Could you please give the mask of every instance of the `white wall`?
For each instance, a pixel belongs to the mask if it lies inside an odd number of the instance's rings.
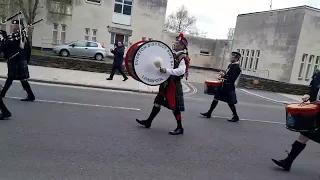
[[[131,18],[131,25],[124,25],[113,23],[115,19],[122,20],[119,16],[114,16],[114,0],[102,0],[100,4],[84,2],[74,7],[70,17],[61,22],[57,22],[59,25],[64,24],[67,26],[66,39],[67,42],[78,40],[83,40],[85,35],[85,28],[90,28],[92,33],[92,29],[97,29],[97,41],[105,44],[105,46],[109,47],[111,40],[111,34],[109,31],[108,27],[121,28],[132,32],[132,36],[129,38],[129,42],[133,43],[142,39],[142,37],[157,39],[161,39],[161,35],[165,20],[167,0],[134,0],[133,2]],[[44,22],[34,27],[33,46],[51,48],[53,46],[50,42],[52,41],[53,23],[48,21],[46,17]],[[45,8],[42,8],[38,17],[45,17],[47,13]],[[48,39],[44,43],[42,39]]]
[[[299,42],[295,59],[295,61],[292,72],[290,83],[299,84],[303,84],[308,85],[310,82],[312,74],[313,74],[316,60],[318,58],[320,64],[320,11],[318,11],[306,9]],[[299,77],[299,73],[302,60],[303,54],[307,54],[308,55],[306,59],[305,60],[304,66],[301,77]],[[309,59],[311,55],[314,55],[314,57],[311,61],[310,68],[309,67],[309,72],[307,75],[307,70]]]
[[[268,74],[268,78],[274,80],[286,82],[290,81],[292,68],[295,57],[298,42],[302,23],[304,15],[304,8],[293,8],[291,9],[279,10],[264,12],[240,15],[238,17],[234,35],[233,46],[232,48],[234,51],[238,49],[260,51],[259,61],[257,70],[254,72],[248,68],[243,70],[244,74],[256,75],[264,78]],[[255,55],[253,59],[256,59]]]

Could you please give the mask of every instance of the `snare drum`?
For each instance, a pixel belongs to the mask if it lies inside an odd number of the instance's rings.
[[[205,81],[204,88],[204,94],[210,95],[214,95],[217,94],[222,86],[222,81],[216,80],[214,81]]]
[[[315,104],[307,103],[294,103],[286,106],[286,126],[289,130],[297,132],[311,132],[316,131],[319,127],[319,105]]]

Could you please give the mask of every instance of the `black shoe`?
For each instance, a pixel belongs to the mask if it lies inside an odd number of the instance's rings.
[[[174,130],[169,132],[170,135],[179,135],[184,133],[184,129],[182,128],[177,128]]]
[[[113,80],[113,78],[110,78],[110,77],[105,80]]]
[[[238,116],[233,116],[233,118],[227,121],[232,122],[238,122],[240,120]]]
[[[277,165],[284,169],[286,171],[290,171],[291,167],[292,164],[287,162],[286,160],[278,160],[272,159],[273,162]]]
[[[0,120],[5,120],[11,117],[12,116],[10,112],[6,112],[8,113],[1,113],[0,116]]]
[[[211,114],[208,112],[204,113],[200,113],[201,115],[207,118],[211,118]]]
[[[136,119],[137,122],[141,125],[145,126],[145,128],[150,128],[151,126],[151,122],[147,120],[140,120]]]
[[[35,97],[27,97],[23,99],[20,100],[26,102],[30,102],[35,100]]]
[[[122,80],[124,81],[128,80],[128,77],[127,77]]]

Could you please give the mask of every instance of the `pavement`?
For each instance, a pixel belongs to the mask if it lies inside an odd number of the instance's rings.
[[[199,116],[199,112],[205,112],[212,101],[212,96],[203,95],[203,83],[191,83],[198,92],[190,91],[185,98],[186,110],[183,114],[183,125],[185,129],[185,134],[181,136],[170,136],[166,134],[176,126],[174,118],[170,111],[163,109],[155,119],[151,129],[142,128],[136,124],[135,118],[147,118],[155,95],[150,94],[78,87],[38,83],[31,84],[33,90],[38,101],[27,103],[21,102],[17,99],[24,97],[24,92],[19,82],[15,82],[9,90],[7,96],[4,101],[13,114],[12,120],[0,121],[0,179],[11,180],[24,180],[28,179],[41,180],[59,179],[70,180],[88,179],[119,180],[149,180],[153,179],[166,180],[187,180],[206,179],[229,180],[299,180],[307,178],[311,180],[319,180],[319,164],[320,152],[318,144],[311,141],[293,165],[291,172],[285,172],[279,169],[271,162],[271,158],[282,158],[286,156],[285,150],[290,150],[291,145],[299,134],[287,130],[284,125],[285,119],[284,104],[277,103],[237,90],[238,101],[237,108],[241,121],[237,123],[231,123],[225,120],[231,116],[231,112],[226,104],[220,103],[215,110],[211,119],[205,119]],[[1,85],[5,82],[0,80]]]

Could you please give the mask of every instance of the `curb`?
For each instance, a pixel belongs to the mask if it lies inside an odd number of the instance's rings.
[[[31,79],[28,79],[29,82],[33,82],[46,83],[50,84],[65,85],[74,86],[90,88],[100,89],[115,90],[126,91],[130,92],[134,92],[150,94],[157,94],[157,91],[152,91],[138,90],[127,88],[108,87],[104,86],[92,85],[88,85],[76,83],[72,83],[57,81],[44,80],[29,78]],[[0,79],[7,79],[7,77],[5,76],[1,76],[0,74]]]
[[[254,93],[248,91],[244,89],[238,89],[241,91],[254,96],[264,99],[270,101],[277,103],[283,104],[286,105],[293,103],[295,103],[293,100],[292,102],[286,101],[280,101],[265,97]]]
[[[66,82],[58,81],[42,80],[38,79],[29,78],[28,81],[31,82],[47,83],[50,84],[63,85],[76,86],[81,87],[92,88],[99,89],[116,90],[132,92],[142,93],[149,94],[156,94],[159,92],[157,91],[153,91],[137,90],[129,88],[124,88],[110,87],[94,85],[88,85],[76,83],[70,83]],[[0,75],[0,79],[7,79],[7,76],[4,76]],[[189,88],[185,91],[182,91],[185,93],[190,91],[190,88]],[[185,83],[184,82],[185,86],[189,87],[188,86]]]

